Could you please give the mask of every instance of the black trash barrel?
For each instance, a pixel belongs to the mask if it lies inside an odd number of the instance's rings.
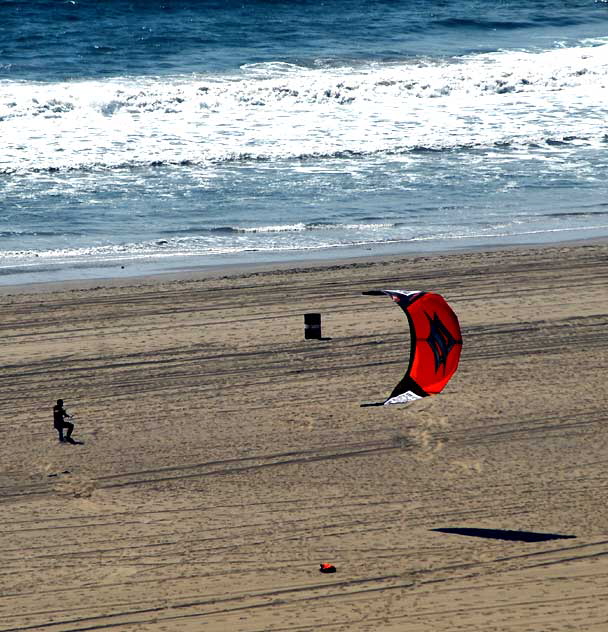
[[[304,315],[304,331],[305,339],[321,339],[321,314],[317,313],[308,313]]]

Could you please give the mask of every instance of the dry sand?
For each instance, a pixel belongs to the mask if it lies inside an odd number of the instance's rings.
[[[608,449],[606,368],[608,364],[608,244],[595,243],[350,262],[186,280],[134,280],[120,288],[103,283],[84,289],[6,290],[1,302],[2,385],[0,630],[235,631],[305,630],[496,631],[608,631]],[[441,395],[408,406],[360,407],[386,397],[405,369],[408,346],[405,318],[388,298],[361,296],[361,291],[382,288],[424,289],[441,292],[455,308],[463,325],[464,347],[459,371]],[[577,536],[572,539],[524,542],[436,532],[445,528],[498,529]],[[60,445],[52,428],[51,407],[59,396],[75,416],[79,446]],[[303,340],[303,313],[321,312],[326,341]],[[336,575],[319,574],[319,562],[336,564]]]

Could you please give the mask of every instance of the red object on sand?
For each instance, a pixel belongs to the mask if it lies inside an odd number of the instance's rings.
[[[321,563],[320,566],[320,572],[323,573],[334,573],[336,572],[336,568],[332,565],[327,563]]]

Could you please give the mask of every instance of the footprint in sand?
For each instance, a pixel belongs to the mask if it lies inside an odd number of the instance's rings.
[[[60,478],[54,486],[54,490],[59,496],[78,498],[90,498],[93,494],[97,486],[96,482],[92,479],[81,475],[71,475],[64,478]]]

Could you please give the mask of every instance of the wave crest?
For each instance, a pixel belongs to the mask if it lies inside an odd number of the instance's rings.
[[[0,117],[4,133],[0,156],[2,172],[132,168],[140,166],[186,166],[241,161],[304,160],[322,158],[348,158],[416,152],[585,142],[597,144],[605,133],[603,118],[596,115],[608,97],[608,46],[605,42],[540,52],[506,51],[439,60],[418,60],[407,63],[374,64],[361,67],[306,68],[282,63],[251,65],[235,76],[177,77],[169,81],[147,78],[50,84],[0,82]]]

